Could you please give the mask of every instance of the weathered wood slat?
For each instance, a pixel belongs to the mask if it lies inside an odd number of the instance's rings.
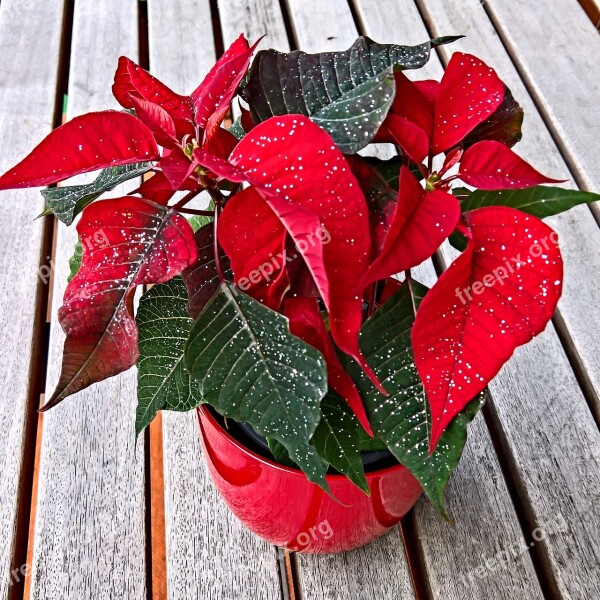
[[[308,600],[331,600],[352,598],[358,600],[369,598],[401,598],[407,600],[414,597],[407,562],[405,557],[399,530],[395,529],[365,549],[344,555],[322,557],[298,556],[299,580],[303,599]],[[340,36],[336,48],[347,46],[355,39],[355,31],[353,21],[347,19],[348,6],[344,1],[345,12],[339,2],[315,3],[317,2],[289,2],[295,36],[301,49],[308,51],[319,50],[323,44],[332,44],[326,38],[331,35]],[[239,33],[240,28],[253,40],[267,31],[268,35],[261,47],[288,50],[289,46],[278,2],[272,1],[261,3],[229,2],[220,6],[223,33],[227,44]],[[246,15],[243,22],[228,19],[241,14]],[[331,26],[333,31],[325,33],[324,24]],[[306,7],[298,11],[301,4]],[[321,22],[321,26],[316,25],[317,20]]]
[[[564,291],[559,306],[559,320],[568,332],[568,349],[582,368],[590,383],[590,400],[597,419],[600,415],[600,337],[590,323],[600,323],[600,304],[594,301],[598,293],[597,279],[589,274],[600,271],[600,232],[594,219],[586,207],[582,206],[547,221],[559,233],[565,267]],[[525,109],[524,137],[514,149],[542,171],[558,178],[570,179],[569,171],[512,62],[495,33],[492,24],[485,20],[486,14],[478,0],[468,0],[459,7],[436,1],[427,4],[427,9],[438,31],[457,31],[467,33],[467,39],[456,44],[457,48],[474,52],[495,67]],[[442,48],[447,57],[451,48]],[[545,70],[542,64],[538,70]],[[579,68],[585,69],[584,63]],[[574,186],[571,181],[567,185]]]
[[[42,441],[32,583],[32,599],[126,598],[132,600],[146,598],[146,557],[144,459],[143,442],[135,447],[134,425],[135,405],[135,373],[131,371],[92,387],[75,397],[69,399],[45,415]],[[76,2],[71,60],[68,113],[70,117],[92,110],[118,107],[111,94],[111,85],[119,54],[126,54],[136,59],[138,49],[137,5],[132,2],[123,3],[119,0]],[[69,258],[72,254],[76,238],[76,230],[60,225],[57,242],[47,394],[51,392],[59,376],[64,335],[55,319],[65,289]]]
[[[455,521],[454,526],[450,526],[441,519],[427,502],[420,502],[415,509],[414,520],[417,537],[422,549],[426,571],[429,577],[432,597],[442,599],[469,597],[514,598],[517,590],[531,599],[543,596],[528,554],[517,561],[512,560],[510,568],[486,573],[486,579],[469,580],[468,573],[481,563],[482,558],[494,557],[501,549],[518,547],[523,544],[523,536],[488,432],[481,415],[470,428],[469,440],[460,464],[448,488],[448,508]],[[359,18],[366,29],[365,33],[377,41],[416,44],[427,39],[428,33],[415,6],[388,2],[375,12],[367,1],[360,0],[356,3]],[[420,79],[441,77],[442,67],[434,54],[425,69],[408,74]],[[429,269],[416,274],[418,279],[430,286],[435,282],[435,275]],[[486,531],[485,535],[474,535],[479,531]]]
[[[518,492],[531,528],[539,527],[548,534],[548,541],[537,544],[540,557],[556,586],[555,591],[568,598],[582,598],[597,595],[600,580],[598,554],[600,543],[599,519],[600,463],[600,437],[553,327],[549,326],[546,332],[529,345],[520,349],[491,386],[497,417],[491,420],[499,426],[498,437],[511,459]],[[566,174],[566,168],[510,60],[478,1],[472,0],[459,4],[432,0],[427,3],[427,16],[437,35],[448,31],[466,33],[467,37],[458,48],[473,52],[495,66],[526,110],[525,136],[517,148],[519,152],[543,171]],[[592,328],[589,313],[586,322],[583,309],[574,309],[580,303],[593,305],[597,294],[596,282],[590,281],[588,264],[595,264],[598,245],[597,231],[588,212],[583,208],[552,219],[551,223],[560,233],[566,268],[564,296],[559,306],[563,315],[570,315],[569,326],[574,337],[578,326]],[[489,570],[484,568],[483,586],[489,579]],[[443,48],[446,59],[453,49]],[[431,519],[422,514],[424,527]],[[494,558],[493,554],[482,556],[481,565],[485,558]]]
[[[592,190],[600,190],[600,174],[598,170],[598,155],[597,124],[600,120],[600,66],[597,59],[600,54],[600,38],[596,26],[585,13],[577,0],[554,0],[551,10],[539,2],[528,4],[526,8],[517,0],[489,0],[486,4],[487,10],[495,22],[513,60],[517,64],[543,110],[549,116],[551,127],[556,133],[563,151],[585,187]]]
[[[255,0],[251,2],[244,0],[233,0],[219,4],[219,12],[224,40],[226,46],[234,41],[241,33],[245,33],[251,44],[261,36],[266,35],[258,49],[274,48],[283,51],[289,51],[289,44],[286,33],[279,0]]]
[[[211,480],[202,455],[196,416],[194,412],[187,414],[163,413],[163,433],[168,596],[170,600],[186,600],[190,598],[234,598],[241,595],[263,600],[271,600],[280,596],[280,582],[275,549],[252,534],[241,525],[220,498]],[[181,93],[192,91],[216,59],[208,0],[195,0],[183,3],[174,3],[170,0],[150,0],[149,5],[150,64],[152,73]],[[243,29],[236,25],[234,30],[239,34]]]
[[[26,421],[37,418],[32,401],[38,390],[31,389],[31,372],[37,367],[34,341],[36,334],[33,330],[40,293],[46,292],[38,272],[42,256],[43,222],[34,220],[44,206],[38,190],[6,191],[0,194],[0,263],[3,269],[0,284],[0,345],[3,398],[0,402],[0,521],[0,600],[8,598],[12,588],[23,579],[23,574],[10,575],[16,541],[16,524],[19,510],[27,511],[27,499],[18,497],[23,467]],[[0,101],[0,173],[4,171],[23,157],[52,128],[58,79],[58,62],[65,0],[52,0],[36,6],[16,0],[3,0],[0,12]],[[31,37],[31,29],[41,32]]]
[[[600,90],[600,70],[596,59],[600,52],[600,37],[575,0],[553,4],[552,10],[538,10],[537,6],[516,13],[509,3],[489,3],[505,35],[512,36],[511,57],[504,52],[491,25],[485,20],[486,12],[477,0],[469,0],[459,8],[435,2],[427,8],[435,15],[439,27],[469,27],[468,45],[499,69],[516,97],[523,102],[526,111],[524,138],[515,149],[542,170],[557,178],[571,179],[570,173],[518,75],[512,63],[514,59],[525,70],[528,83],[535,86],[535,94],[543,100],[542,108],[552,116],[552,122],[567,150],[567,156],[576,155],[578,168],[583,173],[585,186],[600,191],[600,177],[598,173],[598,144],[595,124],[600,116],[600,105],[597,100]],[[568,213],[549,220],[549,224],[557,230],[562,240],[566,275],[563,297],[559,305],[560,319],[568,333],[568,347],[590,383],[590,395],[596,417],[600,419],[600,337],[590,324],[600,322],[600,304],[593,301],[598,292],[597,279],[588,275],[600,271],[600,232],[594,219],[586,207],[579,207]],[[541,19],[545,27],[532,27]],[[543,49],[539,46],[543,36],[547,41]],[[548,69],[548,57],[552,57],[552,66]],[[552,34],[538,35],[541,29]]]

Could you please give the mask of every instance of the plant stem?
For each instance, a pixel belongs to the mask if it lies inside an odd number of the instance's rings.
[[[190,192],[184,196],[181,200],[171,207],[175,210],[179,210],[183,207],[194,198],[204,190],[196,190]]]
[[[179,209],[178,213],[179,212],[183,214],[197,215],[202,216],[210,216],[210,217],[214,216],[214,211],[204,210],[200,210],[184,208],[183,209]]]
[[[215,259],[215,263],[217,274],[221,283],[224,281],[224,276],[220,258],[219,246],[218,241],[218,223],[221,210],[221,202],[213,197],[214,202],[215,206],[214,215],[214,223],[213,244]]]
[[[375,310],[375,306],[377,293],[377,281],[371,284],[369,291],[369,300],[368,313],[368,317],[372,316]]]
[[[412,305],[413,315],[416,316],[417,310],[416,304],[414,298],[414,294],[412,284],[412,277],[411,270],[409,269],[405,271],[405,280],[408,287]]]

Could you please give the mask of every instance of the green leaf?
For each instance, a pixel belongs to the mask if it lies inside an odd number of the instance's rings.
[[[333,393],[328,393],[321,403],[321,419],[312,440],[313,444],[319,455],[338,471],[350,479],[355,485],[369,495],[369,490],[362,461],[359,432],[362,428],[359,422],[350,410],[346,402]]]
[[[281,443],[276,440],[272,438],[266,438],[269,448],[274,458],[277,463],[287,467],[294,468],[298,469],[297,465],[290,459],[289,454],[285,447]]]
[[[138,404],[136,414],[136,434],[141,433],[151,422],[160,410],[187,411],[199,406],[203,401],[197,383],[190,376],[185,365],[184,350],[193,321],[187,313],[187,290],[181,277],[179,276],[165,283],[155,285],[141,297],[136,319],[139,330],[138,342],[140,355],[137,364],[138,382],[137,386]]]
[[[76,216],[82,212],[84,208],[104,193],[113,190],[116,186],[136,177],[141,176],[152,168],[152,164],[148,162],[143,162],[114,167],[102,170],[94,182],[82,185],[48,188],[41,192],[46,202],[46,209],[43,214],[53,214],[61,221],[67,225],[71,225]]]
[[[375,157],[361,157],[372,169],[376,171],[382,181],[386,183],[388,187],[395,191],[397,194],[399,186],[400,170],[403,163],[402,156],[397,155],[385,160]]]
[[[75,276],[79,270],[81,264],[83,249],[80,238],[78,236],[75,246],[73,254],[69,260],[69,264],[70,272],[68,276],[68,282],[70,282]]]
[[[395,84],[392,67],[367,80],[355,88],[345,93],[336,101],[330,103],[310,116],[313,121],[327,131],[332,137],[342,152],[348,154],[356,153],[370,142],[385,119],[393,102],[395,94]]]
[[[213,222],[213,217],[201,215],[194,215],[190,217],[189,216],[188,220],[194,232],[196,232],[202,227],[208,224]]]
[[[361,332],[361,348],[368,363],[375,371],[389,394],[387,398],[377,391],[367,378],[354,367],[353,372],[366,406],[370,422],[376,435],[384,442],[400,463],[407,467],[416,478],[438,511],[445,516],[444,501],[444,491],[451,475],[458,463],[467,438],[467,427],[483,403],[481,396],[474,400],[459,414],[445,431],[432,456],[428,453],[431,421],[428,401],[414,363],[410,335],[416,309],[427,291],[426,287],[412,280],[404,284],[364,325]]]
[[[273,116],[288,114],[302,114],[311,118],[329,132],[342,151],[348,154],[356,153],[370,142],[386,116],[395,95],[393,69],[415,69],[424,66],[428,61],[432,47],[448,43],[459,38],[455,37],[439,38],[414,47],[389,44],[378,44],[366,37],[360,37],[348,50],[340,52],[329,52],[310,54],[300,51],[285,53],[269,50],[259,52],[253,62],[247,83],[241,92],[249,105],[254,122],[259,123]]]
[[[372,438],[365,432],[363,428],[359,428],[359,440],[361,452],[365,452],[380,451],[387,450],[387,445],[381,440],[376,436]]]
[[[537,186],[528,188],[513,190],[492,191],[476,190],[460,203],[463,212],[486,206],[509,206],[540,218],[550,217],[584,203],[591,203],[600,200],[599,194],[576,190],[547,186]]]
[[[229,282],[223,282],[216,294],[205,307],[194,323],[186,347],[186,363],[191,374],[198,380],[202,397],[224,416],[239,421],[246,421],[261,435],[275,439],[285,446],[291,458],[311,480],[330,492],[325,478],[326,466],[310,443],[320,419],[320,403],[327,390],[327,382],[325,361],[319,352],[290,333],[287,319],[239,291]]]
[[[456,249],[462,252],[466,249],[467,245],[467,240],[465,236],[456,229],[449,237],[449,241],[452,246]]]
[[[247,134],[242,124],[241,117],[238,117],[228,129],[228,131],[234,135],[239,141]]]

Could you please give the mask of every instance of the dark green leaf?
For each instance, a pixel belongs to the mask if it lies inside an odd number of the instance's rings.
[[[413,473],[436,508],[444,515],[444,490],[451,475],[458,463],[467,438],[467,426],[483,403],[481,397],[470,403],[464,411],[460,413],[445,431],[432,456],[428,453],[431,421],[428,401],[414,364],[410,336],[415,310],[428,289],[412,280],[409,285],[405,283],[364,325],[361,334],[361,348],[369,364],[375,371],[389,394],[387,398],[375,389],[366,377],[357,370],[353,370],[368,412],[370,422],[376,435],[385,442],[395,457]]]
[[[136,413],[136,433],[138,434],[146,428],[160,410],[187,411],[199,406],[203,401],[197,383],[190,376],[185,365],[184,356],[184,349],[193,321],[189,316],[187,310],[187,290],[180,276],[165,283],[155,285],[141,297],[136,319],[139,332],[138,387],[138,405]]]
[[[339,472],[347,477],[365,493],[369,494],[369,490],[365,475],[362,461],[359,432],[362,428],[359,422],[349,408],[346,402],[333,393],[329,393],[321,402],[321,420],[311,441],[320,456]]]
[[[382,215],[390,215],[393,211],[390,207],[397,203],[401,158],[397,156],[387,161],[371,157],[349,156],[348,161],[352,171],[355,176],[368,203],[371,222],[382,222],[386,219]]]
[[[261,435],[275,439],[284,445],[292,459],[310,479],[328,491],[325,465],[309,442],[317,427],[320,417],[320,403],[327,390],[326,363],[319,352],[290,333],[287,319],[239,291],[230,282],[224,282],[194,323],[186,348],[186,363],[190,372],[199,381],[201,396],[224,416],[239,421],[246,421]]]
[[[69,264],[70,272],[68,276],[68,282],[70,282],[75,276],[79,270],[81,264],[83,249],[79,236],[76,242],[73,255],[69,258]]]
[[[61,221],[67,225],[71,225],[76,216],[88,205],[104,193],[129,180],[142,175],[152,168],[152,163],[144,162],[103,169],[93,183],[82,185],[48,188],[41,192],[45,199],[47,207],[43,214],[52,213]]]
[[[372,438],[361,428],[359,431],[359,440],[360,444],[361,452],[365,452],[380,451],[387,450],[387,445],[381,440],[377,436]]]
[[[258,123],[276,115],[301,114],[308,116],[328,131],[343,152],[348,154],[355,153],[370,142],[387,114],[393,100],[395,89],[393,78],[393,69],[415,69],[427,64],[432,47],[454,41],[456,37],[441,38],[413,47],[388,44],[378,44],[365,37],[359,37],[349,50],[338,52],[329,52],[310,54],[300,51],[285,53],[269,50],[259,52],[253,62],[248,81],[242,92],[244,97],[249,104],[253,120]]]
[[[195,215],[188,218],[188,222],[189,222],[194,232],[197,232],[201,228],[206,225],[213,222],[213,217],[206,216],[202,215]]]
[[[596,202],[600,200],[600,195],[583,191],[547,186],[537,186],[528,188],[513,190],[491,191],[476,190],[461,202],[461,208],[463,212],[486,206],[508,206],[541,218],[549,217],[570,209],[580,204]]]
[[[243,127],[241,117],[238,117],[228,129],[228,131],[234,135],[239,141],[247,134]]]
[[[276,440],[272,438],[266,438],[267,443],[275,461],[279,464],[292,468],[298,468],[296,464],[290,459],[289,454],[285,447],[281,443]]]

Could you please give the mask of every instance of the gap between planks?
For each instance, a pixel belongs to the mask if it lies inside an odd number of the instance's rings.
[[[578,0],[581,6],[588,16],[597,30],[600,30],[600,5],[597,0]]]
[[[578,188],[593,192],[587,184],[576,163],[575,158],[569,150],[555,124],[534,84],[518,58],[516,49],[512,45],[504,31],[502,26],[493,9],[484,1],[482,6],[520,77],[558,150],[567,168]],[[595,204],[589,204],[588,207],[600,227],[600,208]],[[588,5],[595,4],[596,0],[589,0]],[[424,0],[416,0],[418,4]],[[584,4],[580,2],[581,6],[585,9]],[[593,24],[598,28],[598,22]]]

